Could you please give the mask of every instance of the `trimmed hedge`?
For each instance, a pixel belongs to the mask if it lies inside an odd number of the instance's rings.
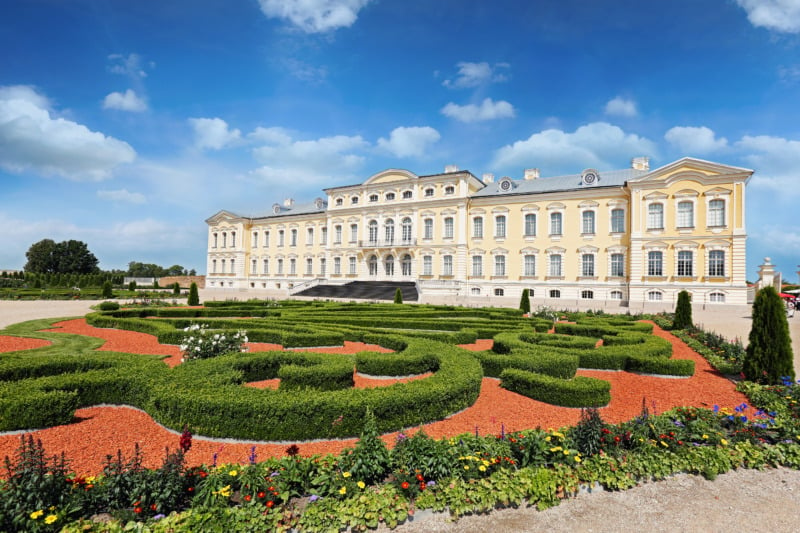
[[[548,376],[518,369],[509,368],[503,371],[500,377],[502,387],[536,400],[555,405],[567,407],[600,407],[606,405],[610,402],[610,384],[602,380],[579,376],[569,380],[561,380]]]

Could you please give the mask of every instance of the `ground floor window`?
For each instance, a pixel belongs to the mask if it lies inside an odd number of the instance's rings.
[[[552,298],[561,298],[561,291],[557,289],[554,289],[549,291],[549,297]]]
[[[494,288],[494,295],[497,296],[504,296],[504,289],[500,288],[496,288],[495,290]]]
[[[623,295],[622,291],[616,290],[610,292],[610,299],[613,300],[622,300]]]
[[[589,290],[585,290],[581,291],[581,298],[584,299],[593,299],[594,295],[593,291]]]
[[[709,295],[709,301],[713,303],[725,303],[725,293],[715,292]]]
[[[474,296],[479,296],[481,293],[481,289],[478,287],[475,287],[471,288],[471,295]]]
[[[662,301],[663,299],[663,293],[659,291],[651,291],[647,293],[648,301]]]

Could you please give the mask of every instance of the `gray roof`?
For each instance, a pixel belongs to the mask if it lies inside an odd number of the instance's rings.
[[[268,212],[247,217],[245,218],[259,219],[279,217],[293,215],[299,215],[319,213],[324,213],[327,209],[327,201],[321,201],[321,207],[318,207],[316,200],[304,203],[296,204],[289,207],[282,204],[276,204]],[[274,212],[277,207],[278,213]]]
[[[500,189],[500,182],[507,178],[500,178],[473,194],[473,198],[493,196],[528,194],[533,194],[586,189],[590,188],[623,187],[627,181],[647,174],[651,171],[639,170],[630,168],[621,170],[598,172],[599,180],[593,185],[583,185],[580,174],[575,174],[544,178],[512,180],[513,187],[509,190],[504,191]]]

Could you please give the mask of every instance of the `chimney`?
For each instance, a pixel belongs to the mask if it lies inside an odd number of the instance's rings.
[[[495,182],[494,181],[494,174],[490,173],[484,173],[482,176],[482,181],[487,184]]]
[[[636,157],[631,160],[631,167],[636,170],[650,171],[649,158],[645,156],[639,156],[641,157]]]
[[[524,179],[527,180],[531,180],[538,179],[540,176],[540,170],[537,168],[530,168],[524,170]]]
[[[284,200],[283,205],[286,207],[292,207],[294,204],[294,199],[290,198],[288,198]]]
[[[458,165],[454,165],[450,164],[452,165],[446,165],[444,171],[444,173],[454,173],[459,171]]]

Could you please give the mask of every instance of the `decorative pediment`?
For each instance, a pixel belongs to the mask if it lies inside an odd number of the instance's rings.
[[[561,247],[550,247],[545,250],[546,255],[547,254],[564,254],[566,251],[566,249]]]
[[[643,176],[629,180],[631,186],[662,183],[667,185],[679,180],[692,180],[701,183],[708,183],[723,179],[737,181],[747,181],[753,173],[753,170],[706,161],[687,157],[654,170]]]
[[[506,249],[497,247],[499,248],[492,249],[490,253],[493,255],[505,255],[509,253]]]
[[[532,204],[528,204],[524,206],[521,209],[522,212],[536,212],[540,209],[538,205]]]
[[[415,181],[419,178],[417,175],[409,171],[400,169],[388,169],[375,174],[368,179],[362,184],[366,185],[370,185],[382,183],[398,182],[407,181]]]
[[[229,223],[236,222],[240,221],[241,217],[229,211],[224,210],[220,210],[215,214],[207,219],[206,218],[206,223],[210,225],[216,225],[224,223]]]
[[[539,252],[540,251],[536,248],[532,247],[525,247],[520,250],[520,254],[538,254]]]

